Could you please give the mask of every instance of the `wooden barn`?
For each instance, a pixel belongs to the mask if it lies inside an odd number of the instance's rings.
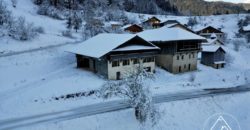
[[[126,32],[133,33],[138,33],[143,31],[143,28],[140,26],[136,24],[130,24],[128,25],[127,25],[121,28]]]
[[[224,49],[220,46],[216,45],[211,45],[209,46],[203,46],[202,48],[201,63],[205,65],[210,66],[217,69],[224,68],[226,62],[225,61],[225,53],[226,53]]]
[[[124,75],[131,71],[134,71],[139,64],[142,64],[144,68],[148,71],[153,73],[155,70],[155,57],[159,52],[159,48],[151,43],[146,41],[138,36],[130,34],[100,34],[74,47],[67,50],[69,52],[76,54],[77,64],[77,68],[84,68],[85,70],[89,70],[104,76],[112,80],[118,80],[124,77]]]
[[[161,20],[157,18],[154,16],[150,18],[149,18],[145,21],[142,23],[143,28],[148,28],[146,29],[152,28],[156,28],[160,27]]]
[[[172,73],[179,73],[196,70],[197,68],[197,62],[198,54],[201,50],[201,43],[207,40],[205,38],[198,35],[182,29],[178,28],[174,28],[162,27],[162,28],[150,30],[147,30],[140,33],[138,35],[146,40],[151,42],[153,43],[160,48],[161,48],[160,54],[156,57],[156,64],[161,67]]]
[[[221,40],[223,39],[225,34],[221,30],[211,26],[209,26],[198,30],[197,32],[196,30],[196,33],[204,37],[209,38],[210,38],[212,34],[216,34],[217,38]]]

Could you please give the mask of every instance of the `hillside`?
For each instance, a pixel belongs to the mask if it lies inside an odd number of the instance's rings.
[[[203,0],[184,0],[186,1],[180,0],[168,0],[171,4],[175,5],[182,14],[184,14],[188,15],[189,13],[193,15],[204,15],[221,14],[235,14],[240,12],[244,12],[246,11],[244,7],[240,4],[236,4],[224,2],[207,2]]]

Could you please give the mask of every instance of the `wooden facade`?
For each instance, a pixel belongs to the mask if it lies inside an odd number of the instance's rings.
[[[129,26],[125,28],[124,27],[124,31],[126,31],[132,33],[138,33],[143,31],[143,28],[140,26],[136,24],[134,24]]]
[[[202,54],[201,63],[205,65],[210,66],[217,69],[222,68],[224,68],[225,62],[225,51],[220,47],[219,49],[214,52],[206,52],[206,51],[204,52],[203,50]]]

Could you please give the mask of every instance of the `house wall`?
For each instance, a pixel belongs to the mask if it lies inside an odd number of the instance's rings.
[[[173,68],[172,73],[180,73],[184,72],[193,71],[197,69],[197,62],[198,56],[198,52],[187,52],[183,53],[178,53],[173,56]],[[177,58],[179,55],[179,61]],[[180,67],[181,69],[181,70],[179,69]],[[182,58],[183,55],[183,60]]]
[[[130,72],[132,72],[136,70],[136,66],[140,65],[138,64],[133,64],[133,60],[131,59],[129,59],[130,63],[129,65],[123,66],[123,64],[122,60],[120,61],[119,62],[119,66],[113,67],[112,66],[112,61],[107,61],[108,69],[108,79],[112,80],[116,80],[117,77],[116,76],[117,72],[120,72],[121,74],[121,78],[125,77],[123,76]],[[154,62],[144,63],[143,64],[143,60],[142,58],[138,58],[140,62],[143,66],[144,67],[151,67],[151,71],[152,73],[155,72],[155,60]]]
[[[156,57],[156,64],[161,67],[165,69],[170,72],[172,72],[173,68],[172,66],[173,60],[173,55],[167,54],[161,54],[157,56]]]
[[[212,65],[213,64],[213,60],[214,56],[213,53],[203,52],[202,51],[201,62],[202,64],[207,65]]]
[[[225,59],[225,53],[220,49],[214,53],[214,62],[219,61],[224,61]]]
[[[184,72],[196,70],[197,68],[197,64],[198,52],[186,52],[184,53],[177,53],[172,55],[170,54],[164,54],[158,55],[156,59],[156,63],[157,65],[162,67],[168,71],[175,74]],[[179,61],[177,58],[179,55]],[[181,72],[179,69],[181,66]],[[183,60],[182,58],[183,55]],[[190,58],[189,56],[190,54]],[[190,65],[190,69],[189,67]]]

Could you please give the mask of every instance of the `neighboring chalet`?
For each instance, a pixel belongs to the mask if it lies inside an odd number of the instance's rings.
[[[138,33],[143,31],[143,28],[140,26],[136,24],[130,24],[128,25],[127,25],[121,28],[126,32],[133,33]]]
[[[217,69],[222,68],[224,68],[226,62],[225,61],[225,53],[226,53],[224,49],[221,47],[217,45],[211,45],[209,46],[202,46],[202,52],[201,59],[201,63],[205,65],[210,66]]]
[[[149,20],[144,21],[142,24],[143,28],[149,29],[150,28],[158,28],[160,26],[161,20],[153,16],[153,17],[147,19]]]
[[[209,38],[210,38],[212,34],[216,34],[217,38],[221,40],[223,40],[225,33],[224,35],[224,31],[223,33],[220,29],[215,28],[211,26],[209,26],[198,30],[197,32],[196,30],[196,33],[204,37]]]
[[[200,53],[201,49],[201,43],[207,40],[205,38],[198,35],[182,29],[178,28],[174,28],[162,27],[162,28],[150,30],[147,30],[140,33],[138,35],[144,39],[153,43],[160,48],[161,48],[160,54],[156,57],[156,63],[157,65],[162,67],[168,71],[172,73],[179,73],[196,70],[197,68],[197,56],[199,51]]]
[[[76,54],[77,63],[77,67],[86,69],[102,75],[112,80],[118,80],[124,77],[124,75],[130,71],[132,71],[141,63],[146,70],[150,72],[155,72],[155,57],[159,52],[159,48],[151,43],[146,41],[138,36],[130,34],[101,34],[89,39],[73,48],[68,50],[70,52]]]
[[[183,29],[192,33],[196,33],[194,31],[190,29],[186,26],[182,24],[178,23],[172,23],[174,24],[169,24],[165,25],[166,27],[171,28],[179,28]]]
[[[120,22],[116,21],[111,21],[109,22],[112,29],[115,30],[119,29],[124,25]]]
[[[180,24],[180,22],[176,20],[168,20],[163,22],[162,21],[161,26],[164,26],[172,24]]]

